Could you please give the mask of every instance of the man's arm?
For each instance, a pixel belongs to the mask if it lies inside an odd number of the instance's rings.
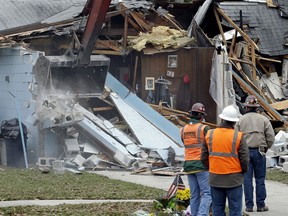
[[[210,127],[209,126],[205,126],[204,131],[204,137],[207,133],[209,129],[210,131]]]
[[[181,127],[180,130],[180,135],[182,142],[184,142],[183,135],[183,133],[184,127]]]
[[[240,163],[242,169],[242,173],[245,173],[248,169],[249,162],[250,158],[249,154],[249,150],[245,139],[244,136],[242,136],[240,144],[238,151],[238,155]]]
[[[209,167],[209,159],[208,161],[209,157],[209,154],[207,145],[205,139],[204,142],[202,146],[201,157],[201,161],[205,167],[206,166],[208,169]]]
[[[264,122],[265,132],[264,130],[267,146],[267,148],[270,148],[273,144],[275,140],[275,134],[272,126],[269,120],[267,118]]]

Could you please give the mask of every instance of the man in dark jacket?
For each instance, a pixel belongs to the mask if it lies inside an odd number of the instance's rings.
[[[267,149],[271,147],[275,139],[275,134],[272,126],[268,118],[256,112],[260,106],[255,95],[251,95],[246,98],[245,102],[246,112],[239,120],[236,125],[236,128],[243,132],[246,141],[249,149],[250,159],[248,172],[244,176],[244,189],[246,209],[247,212],[253,212],[253,208],[254,204],[253,199],[253,176],[255,177],[256,189],[256,199],[257,211],[260,212],[268,211],[270,209],[265,205],[266,193],[265,181],[266,173],[266,158],[265,154]]]

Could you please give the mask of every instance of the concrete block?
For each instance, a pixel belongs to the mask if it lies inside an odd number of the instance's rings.
[[[140,159],[136,161],[132,164],[132,169],[134,172],[138,172],[144,170],[146,171],[148,167],[148,166],[145,159]]]
[[[64,160],[55,160],[53,163],[53,170],[54,174],[63,174],[65,173]]]
[[[288,143],[286,142],[280,142],[278,143],[274,143],[271,148],[272,152],[273,150],[275,154],[279,156],[282,155],[287,155],[288,153]]]
[[[74,163],[79,166],[82,166],[86,159],[79,154],[71,161]]]
[[[283,155],[279,157],[279,165],[281,166],[286,162],[288,162],[288,155]]]
[[[64,150],[66,154],[66,156],[72,158],[70,157],[75,157],[79,154],[80,150],[79,143],[78,145],[78,140],[76,139],[65,139],[65,143]]]
[[[39,157],[38,160],[38,166],[43,166],[52,167],[54,162],[57,158],[43,157]]]
[[[288,162],[284,162],[286,163],[283,163],[283,168],[284,172],[288,173]]]
[[[117,150],[115,153],[114,158],[115,159],[121,164],[129,168],[129,166],[130,168],[135,161],[135,158],[130,155],[126,154],[125,154],[122,152]]]
[[[281,130],[276,134],[275,139],[275,141],[284,142],[286,142],[288,139],[288,134],[285,132]]]
[[[266,156],[266,166],[267,168],[274,167],[278,165],[278,161],[279,157],[274,157]]]
[[[100,160],[96,155],[92,155],[88,158],[87,158],[83,164],[84,165],[88,167],[89,167],[93,168],[99,164]]]

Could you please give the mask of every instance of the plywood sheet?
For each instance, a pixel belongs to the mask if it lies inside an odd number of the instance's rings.
[[[284,100],[284,101],[277,102],[272,104],[270,104],[274,109],[279,110],[283,110],[288,108],[288,100]]]

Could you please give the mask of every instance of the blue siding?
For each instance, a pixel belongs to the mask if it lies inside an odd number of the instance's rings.
[[[5,120],[8,120],[20,116],[22,122],[27,126],[29,131],[28,146],[28,151],[27,155],[29,164],[35,164],[38,158],[38,131],[37,127],[31,125],[25,121],[28,117],[30,115],[36,111],[35,102],[33,102],[31,93],[29,90],[29,84],[33,82],[33,65],[36,61],[39,55],[39,52],[31,52],[27,51],[22,48],[6,48],[4,49],[0,49],[0,123]],[[17,109],[16,102],[19,108],[19,114]],[[8,92],[10,92],[17,98],[15,98]]]

